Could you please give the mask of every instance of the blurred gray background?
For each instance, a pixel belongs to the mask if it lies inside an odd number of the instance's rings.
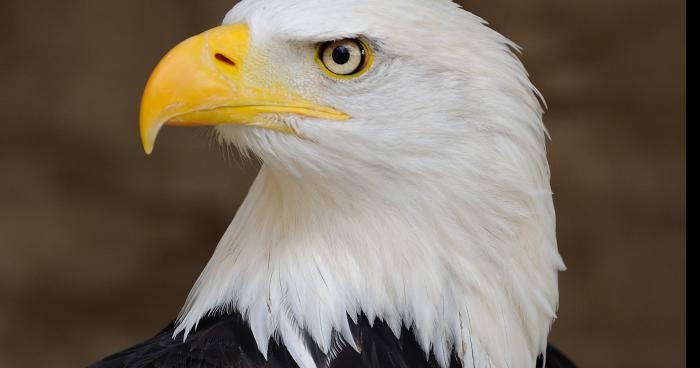
[[[232,0],[2,1],[0,5],[0,219],[0,367],[79,367],[154,334],[176,315],[192,285],[245,194],[258,167],[225,155],[206,130],[167,129],[162,135],[154,157],[143,155],[137,132],[137,115],[141,90],[153,66],[168,49],[184,38],[219,24]],[[464,0],[464,7],[490,21],[493,27],[526,48],[522,58],[551,107],[545,119],[553,138],[549,146],[558,219],[559,245],[570,270],[561,275],[561,309],[550,339],[584,367],[685,367],[686,276],[685,93],[685,2],[681,0],[612,0],[562,1]]]

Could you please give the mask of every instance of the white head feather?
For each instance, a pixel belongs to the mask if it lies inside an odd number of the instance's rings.
[[[554,214],[545,149],[545,132],[538,95],[513,51],[517,46],[490,28],[479,18],[447,0],[243,0],[226,17],[224,23],[248,23],[252,37],[251,56],[264,55],[271,73],[289,76],[289,83],[311,100],[346,111],[353,118],[348,122],[332,122],[288,116],[277,117],[301,132],[308,140],[258,128],[230,126],[217,127],[221,139],[261,158],[264,164],[249,194],[192,291],[180,319],[178,332],[189,332],[209,312],[234,309],[246,315],[261,352],[266,355],[269,338],[281,339],[301,368],[315,367],[302,336],[304,330],[324,352],[331,354],[337,338],[354,346],[347,319],[361,315],[386,321],[398,336],[402,324],[412,328],[425,353],[432,351],[444,367],[455,350],[465,367],[532,367],[538,354],[544,351],[558,301],[557,272],[565,268],[556,247]],[[357,80],[336,81],[323,74],[312,59],[317,42],[358,36],[366,37],[375,49],[376,59],[371,71]]]

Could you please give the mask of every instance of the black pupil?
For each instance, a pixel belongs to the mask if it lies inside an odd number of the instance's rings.
[[[343,65],[347,63],[350,59],[351,55],[350,50],[345,46],[342,45],[337,47],[333,50],[332,57],[334,62],[339,65]]]

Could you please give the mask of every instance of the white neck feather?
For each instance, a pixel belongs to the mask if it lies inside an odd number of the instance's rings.
[[[402,324],[411,327],[425,352],[433,351],[441,364],[447,367],[451,351],[455,350],[466,367],[532,367],[538,354],[544,350],[550,325],[555,316],[557,300],[557,270],[563,269],[554,238],[554,216],[545,161],[533,169],[527,185],[503,185],[491,191],[473,190],[448,177],[440,179],[439,186],[388,176],[382,180],[357,181],[358,186],[345,188],[311,173],[291,173],[269,164],[264,165],[249,194],[192,291],[182,312],[177,333],[191,331],[202,317],[216,311],[237,310],[247,318],[261,352],[266,355],[269,339],[278,337],[302,368],[315,367],[301,332],[306,332],[325,353],[333,355],[334,344],[341,340],[354,347],[347,319],[363,313],[371,320],[385,320],[398,337]],[[536,192],[526,192],[518,187],[539,188]]]

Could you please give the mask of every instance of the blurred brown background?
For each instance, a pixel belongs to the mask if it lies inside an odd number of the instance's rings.
[[[79,367],[154,334],[178,312],[188,291],[240,203],[256,171],[255,165],[225,158],[206,130],[166,130],[154,157],[143,156],[137,133],[137,113],[141,90],[153,66],[168,49],[182,39],[218,24],[233,0],[139,0],[101,1],[1,0],[0,5],[0,210],[0,367]],[[561,310],[550,339],[584,367],[685,367],[686,280],[685,253],[685,1],[621,0],[556,1],[474,0],[462,3],[525,48],[523,59],[551,107],[545,119],[553,139],[549,147],[558,217],[560,249],[570,269],[561,276]]]

